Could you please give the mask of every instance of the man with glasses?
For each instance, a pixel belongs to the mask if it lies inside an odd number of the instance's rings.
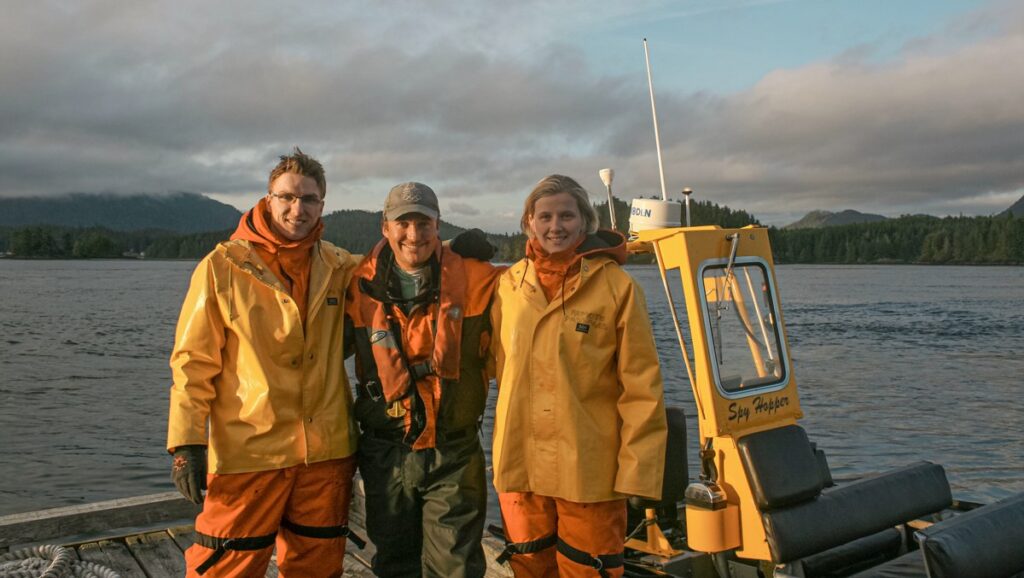
[[[343,311],[346,293],[357,260],[347,252],[321,239],[325,175],[320,163],[296,148],[292,155],[283,156],[270,174],[268,194],[243,216],[231,240],[220,244],[197,265],[180,315],[171,362],[173,384],[171,391],[167,449],[173,454],[173,480],[183,496],[204,506],[195,523],[197,542],[185,553],[189,576],[263,576],[276,543],[278,567],[282,576],[340,576],[342,572],[357,432],[350,416],[351,394],[343,364]]]

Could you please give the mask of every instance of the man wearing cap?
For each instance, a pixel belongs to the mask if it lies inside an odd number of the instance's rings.
[[[377,549],[372,568],[378,576],[410,576],[479,577],[485,574],[486,564],[481,545],[486,503],[485,459],[478,434],[488,390],[485,362],[489,344],[489,305],[498,269],[486,262],[463,258],[439,240],[439,206],[432,188],[412,181],[392,188],[383,207],[383,238],[357,268],[349,290],[347,308],[356,356],[357,394],[354,411],[362,431],[358,460],[365,488],[367,531]]]

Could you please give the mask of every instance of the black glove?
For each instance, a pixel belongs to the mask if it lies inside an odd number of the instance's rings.
[[[207,468],[206,445],[185,445],[175,448],[173,454],[172,479],[179,492],[187,499],[196,504],[201,504],[204,499],[202,492],[207,486],[206,482]]]
[[[450,248],[454,252],[462,257],[475,259],[483,261],[489,261],[494,255],[497,249],[488,241],[484,231],[474,228],[462,232],[452,239],[450,243]]]

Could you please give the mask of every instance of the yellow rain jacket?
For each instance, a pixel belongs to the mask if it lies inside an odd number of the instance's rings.
[[[279,280],[260,258],[248,240],[234,240],[219,244],[196,268],[180,315],[171,362],[173,385],[171,389],[167,448],[209,443],[209,472],[221,474],[263,471],[345,457],[356,451],[357,429],[351,417],[352,396],[343,363],[343,329],[345,294],[358,259],[324,240],[313,246],[305,332],[296,304]]]
[[[528,258],[518,262],[501,276],[492,310],[498,392],[493,445],[494,485],[499,492],[529,492],[583,503],[613,500],[633,495],[661,498],[667,430],[660,367],[642,290],[606,251],[595,250],[595,246],[622,245],[622,235],[603,231],[585,241],[576,251],[583,254],[578,274],[566,280],[563,292],[548,302],[538,280],[535,266]]]

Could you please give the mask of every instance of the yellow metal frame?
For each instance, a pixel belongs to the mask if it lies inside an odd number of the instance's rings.
[[[775,324],[780,340],[779,360],[785,360],[786,378],[784,387],[756,387],[747,392],[733,392],[726,396],[714,381],[713,356],[705,318],[708,314],[700,297],[705,290],[699,276],[702,266],[710,262],[729,258],[733,246],[732,235],[739,235],[735,258],[755,257],[767,264],[772,286],[778,288],[767,230],[763,228],[724,229],[716,226],[662,229],[639,232],[631,249],[640,251],[649,246],[658,256],[662,275],[678,269],[684,293],[693,354],[694,395],[697,404],[701,447],[711,437],[715,454],[714,461],[718,474],[717,483],[727,495],[728,505],[738,507],[740,521],[737,536],[700,536],[701,527],[687,529],[698,543],[721,544],[723,548],[735,548],[737,557],[770,561],[763,523],[737,449],[737,439],[749,434],[792,424],[802,416],[796,382],[789,361],[789,346],[776,288],[777,318]],[[750,343],[752,355],[758,355],[754,344]],[[689,355],[683,351],[684,360],[689,367]],[[707,528],[711,533],[722,530]]]
[[[674,549],[658,525],[656,510],[649,508],[645,510],[645,520],[647,524],[645,540],[631,538],[624,543],[626,547],[635,550],[659,556],[670,557],[680,554],[682,551]]]

